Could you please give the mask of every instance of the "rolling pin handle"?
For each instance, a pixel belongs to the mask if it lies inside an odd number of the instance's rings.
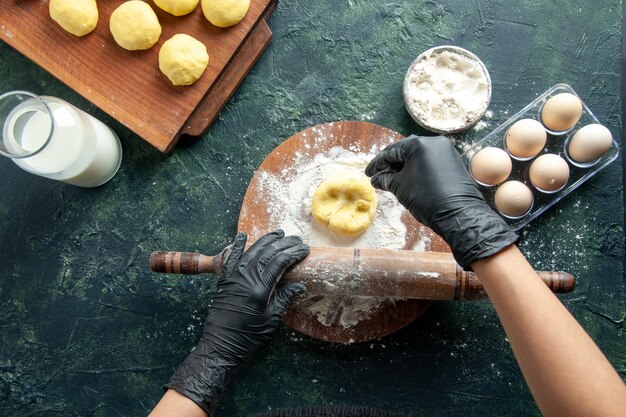
[[[486,299],[488,297],[477,276],[472,272],[461,271],[460,267],[457,271],[457,285],[453,300],[475,300]],[[574,289],[576,282],[574,276],[566,272],[556,271],[537,271],[538,275],[553,293],[569,293]]]
[[[164,251],[156,251],[151,254],[150,259],[150,267],[152,271],[163,273],[186,274],[192,275],[214,271],[215,266],[219,266],[221,271],[221,261],[214,264],[214,257],[207,256],[199,253]]]
[[[539,272],[539,274],[542,279],[554,293],[568,293],[572,291],[576,285],[576,281],[573,275],[565,272],[558,271],[556,272]]]

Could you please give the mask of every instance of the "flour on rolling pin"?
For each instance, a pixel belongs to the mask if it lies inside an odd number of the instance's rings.
[[[260,173],[260,193],[268,198],[269,214],[272,223],[280,226],[287,235],[292,234],[301,236],[305,242],[312,246],[404,249],[406,242],[406,227],[401,220],[404,209],[392,194],[377,190],[378,206],[374,221],[364,233],[355,237],[340,236],[322,226],[314,220],[311,214],[311,202],[313,194],[318,186],[328,178],[340,175],[353,176],[365,176],[364,169],[369,162],[384,146],[372,148],[368,154],[335,146],[324,154],[315,155],[312,159],[306,157],[298,158],[296,166],[288,167],[278,176],[264,171]],[[370,316],[378,307],[383,299],[359,296],[350,297],[326,295],[317,295],[303,298],[298,306],[316,317],[322,323],[328,326],[332,324],[349,327]],[[342,285],[343,277],[350,275],[350,271],[341,271],[339,267],[318,276],[330,292]],[[430,242],[423,240],[417,242],[412,249],[423,252]]]

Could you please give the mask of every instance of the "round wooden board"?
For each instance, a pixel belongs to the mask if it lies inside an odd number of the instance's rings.
[[[248,232],[251,241],[256,240],[266,233],[282,226],[272,219],[268,198],[262,195],[261,173],[269,173],[288,185],[297,166],[311,162],[316,155],[325,153],[334,147],[341,147],[357,153],[362,152],[366,154],[377,153],[387,145],[401,139],[403,135],[386,128],[366,122],[343,121],[314,126],[300,132],[288,139],[271,152],[256,172],[246,192],[241,209],[238,226],[238,230]],[[299,307],[299,301],[294,302],[285,315],[284,322],[296,330],[316,339],[339,343],[352,343],[376,339],[392,333],[411,323],[431,305],[432,301],[409,299],[383,302],[369,317],[350,327],[344,327],[336,322],[327,326],[318,321],[316,317]],[[405,212],[402,218],[407,230],[404,247],[391,249],[412,249],[416,243],[426,237],[427,246],[425,251],[451,252],[449,248],[441,238],[415,220],[409,213]]]

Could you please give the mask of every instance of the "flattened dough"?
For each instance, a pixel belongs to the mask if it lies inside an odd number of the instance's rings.
[[[61,26],[64,30],[77,36],[83,36],[91,32],[96,28],[99,16],[96,1],[94,0],[50,0],[49,7],[49,11],[51,18]]]
[[[227,27],[232,26],[240,22],[245,16],[249,8],[250,0],[202,0],[201,6],[205,17],[214,25],[220,27]]]
[[[151,48],[158,40],[161,34],[161,27],[157,17],[153,10],[147,3],[137,0],[132,0],[124,3],[114,10],[110,18],[110,30],[116,42],[123,48],[129,50],[145,50]]]
[[[313,196],[311,212],[316,221],[341,235],[348,236],[355,236],[364,232],[369,226],[375,217],[377,205],[377,198],[374,189],[367,178],[355,178],[336,177],[327,180],[318,187]]]
[[[176,34],[163,44],[159,52],[159,68],[175,86],[190,85],[200,78],[207,66],[209,61],[209,57],[205,45],[191,36],[184,34]]]
[[[191,13],[197,6],[200,0],[154,0],[155,4],[160,8],[165,11],[175,16],[182,16]]]

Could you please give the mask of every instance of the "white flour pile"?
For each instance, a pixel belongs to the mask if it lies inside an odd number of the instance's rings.
[[[378,297],[356,296],[341,296],[318,295],[314,296],[306,297],[299,304],[300,308],[304,308],[315,316],[317,320],[326,326],[334,324],[338,324],[345,328],[352,326],[365,319],[380,306],[384,299]]]
[[[326,153],[317,155],[312,159],[300,156],[295,166],[287,168],[278,176],[264,172],[260,173],[260,193],[268,198],[269,213],[272,224],[277,224],[288,234],[300,235],[310,246],[402,249],[405,245],[406,228],[400,219],[404,210],[392,194],[377,190],[378,206],[376,216],[369,228],[361,235],[354,237],[340,236],[318,224],[311,215],[311,202],[313,194],[319,185],[327,179],[338,175],[355,176],[365,176],[364,171],[367,164],[381,149],[374,148],[368,154],[355,152],[337,146]],[[301,301],[300,306],[309,312],[325,325],[338,324],[344,327],[349,327],[368,317],[383,301],[379,298],[359,296],[347,296],[317,295],[308,297]],[[341,277],[331,277],[333,281]],[[337,274],[341,271],[328,271]],[[326,279],[320,275],[320,281]]]
[[[262,194],[269,197],[270,217],[282,227],[286,234],[298,234],[311,246],[335,247],[340,246],[363,248],[388,248],[401,249],[405,244],[406,228],[400,219],[404,210],[391,193],[377,190],[378,206],[375,219],[365,233],[355,237],[340,236],[316,222],[311,215],[311,203],[313,195],[318,186],[328,178],[338,176],[365,177],[364,169],[375,154],[358,153],[335,146],[326,154],[319,154],[307,164],[294,167],[295,174],[287,173],[278,177],[265,172],[261,173]]]
[[[435,51],[424,57],[415,65],[407,76],[408,80],[405,85],[405,100],[407,105],[412,113],[420,116],[424,123],[434,128],[448,132],[460,130],[476,122],[485,111],[490,102],[489,80],[480,62],[453,50]]]

